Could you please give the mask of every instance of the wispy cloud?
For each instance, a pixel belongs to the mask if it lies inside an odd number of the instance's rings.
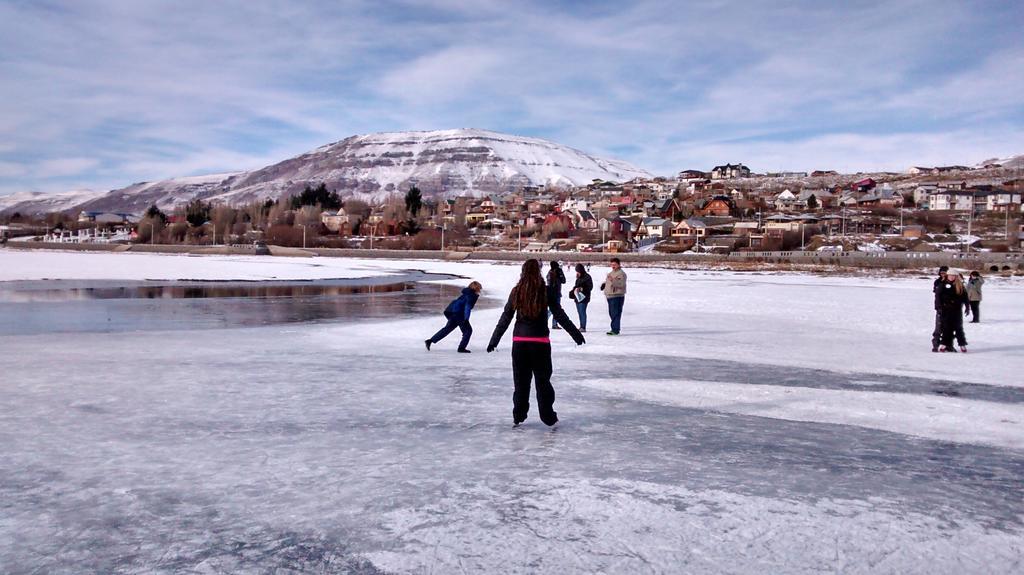
[[[753,3],[712,0],[681,3],[659,0],[632,2],[361,1],[293,3],[247,1],[142,3],[125,0],[56,1],[0,4],[0,191],[118,188],[133,181],[257,167],[357,133],[392,130],[478,127],[548,138],[594,153],[619,157],[661,174],[728,161],[743,161],[755,169],[901,169],[911,164],[966,162],[1024,152],[1024,41],[1018,30],[1024,11],[1020,2],[988,0],[970,4],[948,0]]]

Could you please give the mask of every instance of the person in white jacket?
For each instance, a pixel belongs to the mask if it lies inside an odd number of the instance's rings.
[[[621,319],[626,291],[627,276],[621,268],[621,261],[617,258],[612,258],[610,262],[612,270],[607,275],[605,281],[600,287],[608,302],[609,312],[611,321],[610,330],[606,335],[619,335]]]

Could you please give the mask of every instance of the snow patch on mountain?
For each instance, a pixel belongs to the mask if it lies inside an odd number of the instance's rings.
[[[107,192],[82,189],[56,193],[32,192],[21,192],[0,196],[0,213],[20,213],[25,215],[64,211],[103,196]]]

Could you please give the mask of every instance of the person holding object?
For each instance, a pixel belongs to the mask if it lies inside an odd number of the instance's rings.
[[[566,278],[564,273],[557,261],[552,260],[550,263],[550,268],[547,277],[547,285],[553,289],[556,297],[560,300],[561,296],[561,288],[566,282]],[[551,328],[554,329],[560,329],[556,319],[553,318]]]
[[[527,418],[532,380],[536,388],[537,402],[540,418],[547,426],[552,426],[559,420],[553,408],[555,393],[550,381],[553,370],[549,334],[545,312],[549,311],[558,323],[562,325],[578,346],[585,343],[584,337],[567,316],[562,308],[552,285],[545,285],[540,263],[535,259],[528,259],[522,266],[520,279],[511,292],[506,305],[493,332],[487,348],[488,353],[494,351],[514,318],[512,360],[514,386],[513,403],[513,422],[516,427]]]
[[[569,294],[575,303],[579,319],[579,328],[582,333],[586,333],[587,317],[587,307],[591,300],[591,296],[593,288],[593,282],[592,277],[588,274],[584,265],[580,263],[575,265],[576,277],[574,287],[570,290]]]
[[[972,318],[971,323],[980,323],[980,304],[982,300],[982,288],[984,280],[978,271],[972,271],[966,286]]]
[[[599,287],[607,298],[611,323],[610,330],[606,335],[619,335],[621,318],[623,310],[626,291],[626,286],[627,276],[622,270],[619,258],[612,258],[610,262],[612,270],[607,275],[604,283]]]
[[[483,286],[478,281],[473,281],[467,287],[462,289],[461,295],[450,303],[444,311],[447,321],[446,325],[430,338],[424,341],[427,350],[429,351],[432,344],[437,343],[443,339],[457,327],[462,331],[462,336],[457,352],[462,353],[472,353],[467,347],[472,334],[472,328],[469,322],[471,311],[477,301]]]

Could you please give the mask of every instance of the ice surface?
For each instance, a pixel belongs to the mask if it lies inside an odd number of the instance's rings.
[[[481,350],[497,318],[497,309],[474,311],[473,355],[455,354],[455,334],[426,353],[421,341],[441,325],[440,315],[411,315],[330,325],[304,324],[235,329],[0,337],[0,565],[5,573],[157,572],[644,573],[1006,573],[1018,570],[1024,557],[1024,467],[1020,329],[1024,323],[1024,286],[1014,280],[987,282],[982,325],[968,325],[970,354],[930,354],[931,281],[627,269],[629,286],[621,337],[604,337],[606,317],[599,294],[591,306],[588,345],[576,348],[564,333],[554,332],[556,407],[563,421],[552,431],[531,416],[522,428],[512,429],[509,335],[493,355]],[[517,266],[474,263],[113,255],[84,266],[83,254],[31,254],[46,262],[26,270],[22,252],[0,251],[0,277],[94,279],[101,268],[122,278],[168,268],[167,277],[256,278],[305,271],[312,277],[354,277],[418,268],[480,279],[492,304],[504,299],[518,274]]]

